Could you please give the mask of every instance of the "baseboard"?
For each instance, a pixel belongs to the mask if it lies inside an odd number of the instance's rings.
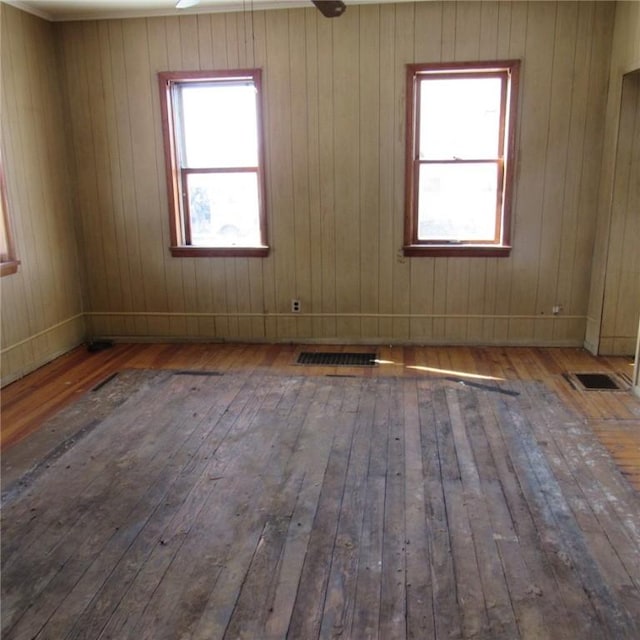
[[[2,372],[0,376],[0,387],[3,387],[19,379],[72,350],[84,342],[86,338],[84,314],[78,314],[4,348],[0,353],[2,360]]]
[[[578,340],[566,340],[553,342],[521,340],[481,342],[446,340],[432,340],[385,338],[374,337],[366,338],[336,338],[292,337],[272,339],[239,337],[235,338],[228,338],[193,336],[142,336],[130,335],[126,336],[99,335],[90,337],[94,340],[109,340],[121,344],[260,344],[300,344],[323,345],[356,345],[363,346],[370,345],[381,346],[432,346],[436,347],[457,346],[482,347],[482,346],[499,347],[553,347],[582,348],[582,342]]]

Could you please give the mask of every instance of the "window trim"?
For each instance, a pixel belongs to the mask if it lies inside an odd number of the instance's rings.
[[[512,203],[515,165],[515,149],[520,60],[508,60],[467,62],[406,64],[407,74],[406,99],[406,146],[404,236],[403,252],[405,256],[414,257],[426,256],[505,257],[510,255]],[[418,228],[417,193],[419,185],[418,173],[421,162],[417,153],[419,125],[419,79],[426,75],[464,78],[489,76],[493,75],[506,75],[507,81],[503,86],[503,93],[500,133],[503,144],[501,162],[503,170],[499,172],[498,180],[500,215],[496,211],[496,225],[500,227],[496,242],[476,243],[452,243],[418,239]]]
[[[5,256],[0,255],[0,277],[17,273],[20,262],[16,257],[15,246],[9,216],[3,160],[0,152],[0,205],[2,209],[3,220],[2,221],[7,249],[7,252]]]
[[[231,70],[158,72],[160,92],[161,110],[169,215],[170,243],[170,253],[174,257],[266,257],[271,249],[268,244],[265,177],[265,159],[262,108],[262,72],[260,68]],[[250,79],[255,85],[257,92],[257,105],[258,165],[257,169],[259,202],[260,234],[264,244],[259,246],[206,247],[187,245],[183,225],[188,225],[188,204],[183,214],[180,200],[185,192],[183,184],[189,172],[215,172],[219,169],[181,169],[179,163],[177,138],[180,134],[175,125],[172,91],[174,85],[190,83],[217,82],[224,78],[231,79]],[[226,172],[234,168],[225,168]]]

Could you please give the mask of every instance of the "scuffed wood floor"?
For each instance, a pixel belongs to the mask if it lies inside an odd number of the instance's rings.
[[[51,453],[25,478],[6,487],[2,518],[2,638],[94,639],[341,638],[623,639],[640,637],[640,500],[581,415],[546,383],[533,381],[451,381],[442,377],[351,377],[284,375],[258,369],[207,376],[166,371],[124,373],[94,392],[113,404],[104,418],[91,422],[92,398],[68,412],[68,419],[84,431]],[[132,393],[118,405],[113,399],[121,375],[131,383]]]
[[[640,401],[630,393],[601,392],[582,392],[574,389],[562,376],[568,372],[596,372],[613,373],[630,381],[634,363],[630,357],[596,357],[579,348],[407,346],[376,346],[380,365],[368,370],[333,367],[299,367],[294,364],[298,350],[369,350],[367,346],[336,346],[272,344],[174,344],[117,344],[111,349],[94,353],[79,347],[3,389],[1,395],[0,448],[3,452],[20,444],[32,434],[39,431],[46,420],[114,373],[126,369],[189,369],[245,372],[258,370],[290,375],[311,375],[352,374],[360,376],[385,377],[458,375],[472,379],[523,380],[543,381],[589,423],[601,442],[615,459],[624,476],[640,491]],[[26,458],[31,455],[30,447],[25,447]]]

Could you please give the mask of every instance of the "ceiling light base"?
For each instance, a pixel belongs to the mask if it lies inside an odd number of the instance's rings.
[[[345,3],[341,0],[311,0],[313,3],[325,17],[330,18],[338,17],[344,13],[346,9]]]

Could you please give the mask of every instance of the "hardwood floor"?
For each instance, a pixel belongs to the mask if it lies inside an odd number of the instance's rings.
[[[505,380],[541,380],[556,392],[589,423],[599,439],[616,461],[625,477],[640,492],[640,406],[637,398],[627,393],[602,392],[582,392],[574,389],[562,375],[567,372],[614,372],[629,380],[633,369],[632,359],[624,357],[595,357],[582,349],[564,348],[544,349],[540,348],[396,347],[376,347],[380,363],[375,369],[323,367],[302,368],[294,363],[301,346],[297,345],[169,344],[117,344],[111,349],[90,354],[82,346],[2,390],[0,447],[4,450],[34,432],[50,417],[115,372],[125,369],[215,369],[221,371],[269,370],[275,373],[298,375],[430,376],[453,375],[485,376]],[[368,347],[333,347],[347,351],[365,351]],[[321,351],[331,348],[314,345],[303,349]]]
[[[3,390],[2,638],[251,638],[402,638],[563,639],[640,638],[640,533],[639,462],[640,400],[625,392],[579,392],[562,375],[568,372],[632,373],[629,358],[597,358],[575,349],[422,348],[380,347],[375,368],[305,367],[294,364],[298,345],[120,345],[93,355],[79,349]]]

